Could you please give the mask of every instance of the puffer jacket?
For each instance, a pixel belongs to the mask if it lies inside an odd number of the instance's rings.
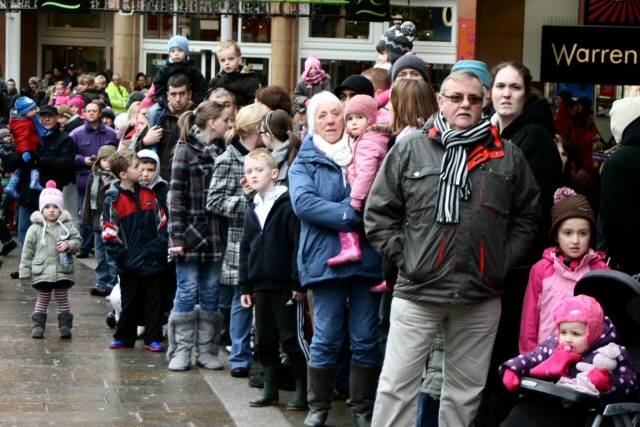
[[[115,261],[119,273],[133,273],[143,276],[148,276],[160,273],[165,270],[167,263],[167,250],[168,246],[167,221],[165,213],[160,207],[157,199],[153,191],[135,184],[133,191],[122,188],[119,182],[114,182],[109,188],[105,194],[102,222],[102,238],[106,251]]]
[[[394,296],[434,304],[475,304],[502,294],[501,285],[510,269],[525,256],[533,240],[540,213],[538,202],[539,189],[522,153],[517,147],[500,139],[494,127],[484,143],[479,143],[469,155],[467,164],[471,189],[470,200],[460,200],[460,222],[455,224],[443,224],[436,222],[439,181],[444,150],[435,129],[427,123],[428,135],[422,131],[415,131],[390,150],[373,185],[365,208],[365,228],[371,244],[385,257],[393,261],[400,269]]]
[[[377,126],[368,129],[363,135],[354,142],[352,147],[353,159],[347,169],[348,173],[348,179],[351,189],[352,206],[358,206],[363,207],[377,173],[388,151],[388,143],[391,136],[391,128],[384,126]]]
[[[590,271],[600,269],[610,269],[604,261],[605,255],[591,249],[585,254],[580,263],[574,270],[570,268],[557,256],[557,247],[551,247],[544,251],[543,258],[534,265],[531,270],[524,300],[520,328],[519,350],[522,354],[531,351],[541,342],[553,333],[555,328],[552,315],[555,307],[558,303],[573,296],[576,283],[583,276]]]
[[[40,211],[34,211],[30,218],[32,223],[27,232],[20,261],[19,278],[31,278],[33,283],[48,282],[54,283],[64,280],[74,282],[73,256],[70,255],[79,251],[82,239],[72,220],[71,215],[66,211],[62,212],[58,222],[49,225]],[[65,266],[60,266],[58,254],[55,248],[58,240],[66,240],[69,245],[69,264]]]
[[[381,280],[381,259],[363,235],[360,243],[363,254],[362,261],[355,263],[350,263],[337,267],[329,267],[326,261],[342,251],[337,232],[356,231],[362,222],[362,218],[351,206],[350,189],[340,167],[317,149],[314,144],[312,135],[307,135],[297,156],[289,170],[290,195],[294,211],[301,222],[301,231],[297,262],[302,286],[306,287],[326,281],[333,280],[358,278],[373,282]]]
[[[612,389],[601,394],[608,398],[617,397],[627,398],[636,395],[638,388],[636,377],[635,365],[629,352],[624,346],[620,346],[620,356],[616,359],[617,365],[610,373],[610,378],[613,385]],[[556,335],[549,337],[538,345],[534,350],[511,359],[502,364],[499,369],[499,374],[502,378],[505,369],[511,369],[520,377],[529,375],[530,370],[550,357],[558,345],[558,339]],[[587,349],[579,363],[592,364],[596,355],[596,350],[610,343],[620,344],[618,332],[609,318],[605,316],[604,333]],[[570,370],[570,378],[575,378],[578,373],[577,364],[573,364]]]
[[[206,210],[206,197],[212,178],[215,158],[224,151],[220,144],[206,144],[201,140],[198,128],[194,126],[187,141],[181,141],[176,145],[172,168],[172,178],[170,182],[169,204],[170,208],[169,237],[169,247],[183,246],[184,255],[177,258],[181,261],[210,261],[219,260],[223,254],[224,243],[222,229],[222,218]]]

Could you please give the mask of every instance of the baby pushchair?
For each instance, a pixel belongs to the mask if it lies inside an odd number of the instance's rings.
[[[640,284],[633,277],[618,271],[597,270],[586,274],[576,285],[574,295],[585,294],[597,299],[601,305],[605,314],[611,319],[618,331],[622,343],[627,347],[637,367],[640,367]],[[614,401],[584,393],[550,382],[533,378],[523,377],[521,383],[521,390],[529,391],[560,399],[564,404],[579,404],[588,408],[594,415],[591,427],[598,427],[607,419],[612,421],[608,424],[618,427],[640,426],[640,404],[637,396],[631,396],[625,401]]]

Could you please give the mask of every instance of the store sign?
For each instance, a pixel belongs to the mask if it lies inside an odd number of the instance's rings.
[[[583,11],[583,21],[585,25],[605,25],[628,26],[637,26],[640,21],[640,3],[636,0],[584,0]]]
[[[37,0],[37,10],[44,12],[88,12],[90,5],[90,0]]]
[[[564,27],[558,26],[543,26],[542,30],[541,63],[541,81],[550,82],[561,82],[607,84],[640,84],[640,46],[638,42],[640,38],[640,27],[603,27],[581,26]]]

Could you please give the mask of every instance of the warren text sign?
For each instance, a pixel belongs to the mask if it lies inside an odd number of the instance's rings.
[[[555,26],[543,26],[542,32],[541,61],[541,81],[552,82],[584,83],[599,84],[640,84],[640,27],[633,27],[573,26],[569,27]]]

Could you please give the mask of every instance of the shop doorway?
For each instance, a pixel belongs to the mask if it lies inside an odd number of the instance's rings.
[[[93,47],[89,46],[85,47],[53,45],[42,45],[42,61],[43,69],[51,69],[56,67],[61,69],[70,64],[74,64],[77,70],[92,73],[102,72],[106,67],[105,52],[105,47]]]

